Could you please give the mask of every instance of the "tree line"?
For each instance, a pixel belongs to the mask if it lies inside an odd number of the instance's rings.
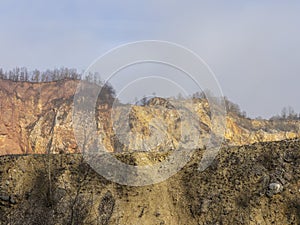
[[[63,80],[65,79],[82,80],[100,85],[104,85],[103,84],[98,73],[90,73],[84,76],[83,73],[79,72],[75,69],[62,67],[63,68],[48,69],[44,71],[41,71],[37,69],[30,71],[25,67],[15,67],[14,69],[5,71],[0,67],[0,79],[4,79],[13,81],[28,82],[49,82]],[[269,119],[275,121],[282,120],[300,120],[300,113],[296,113],[294,109],[291,106],[282,108],[281,114],[272,117]],[[225,96],[225,104],[227,113],[232,113],[244,118],[248,117],[245,111],[242,111],[238,104],[233,103]],[[109,102],[113,101],[115,95],[115,91],[111,85],[105,84],[103,89],[103,93],[106,97]],[[202,99],[206,98],[205,93],[201,91],[188,96],[188,98],[198,99]],[[179,100],[183,100],[185,99],[180,92],[175,98]],[[146,103],[146,97],[144,100]]]
[[[25,67],[15,67],[15,68],[11,70],[5,71],[1,68],[0,69],[0,79],[4,79],[13,81],[30,82],[46,82],[57,81],[66,79],[81,80],[86,80],[86,81],[95,83],[101,85],[102,83],[100,77],[97,73],[91,73],[83,77],[83,73],[78,72],[76,69],[68,68],[63,67],[58,69],[48,69],[44,71],[41,71],[37,69],[30,71]]]
[[[270,120],[276,121],[277,120],[300,120],[300,113],[294,112],[296,111],[292,108],[294,107],[289,106],[287,107],[283,107],[282,112],[281,110],[281,114],[271,117]]]
[[[111,84],[107,83],[103,84],[103,83],[98,73],[94,73],[84,74],[79,72],[75,69],[65,68],[63,67],[59,69],[51,69],[53,70],[48,69],[44,71],[36,70],[30,71],[25,67],[17,67],[13,69],[8,71],[4,71],[1,67],[0,70],[0,79],[9,80],[17,82],[30,82],[34,83],[43,82],[50,82],[63,80],[67,79],[78,80],[83,80],[97,85],[102,86],[101,93],[100,92],[101,98],[97,99],[99,104],[105,104],[112,105],[115,100],[116,102],[116,94],[114,89]]]
[[[289,120],[294,121],[300,121],[300,113],[297,113],[294,109],[293,107],[289,106],[282,108],[281,113],[271,117],[269,120],[274,121],[285,121]],[[226,97],[224,97],[225,104],[226,110],[227,113],[231,113],[243,118],[248,118],[247,113],[241,109],[239,105],[231,101]],[[190,97],[200,99],[205,99],[206,97],[204,92],[196,92]],[[257,117],[256,119],[262,120],[262,117]]]

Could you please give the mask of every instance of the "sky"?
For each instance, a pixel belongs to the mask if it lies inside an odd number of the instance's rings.
[[[225,1],[182,1],[166,0],[162,1],[154,0],[149,1],[131,0],[124,1],[80,0],[41,1],[35,0],[0,0],[0,66],[6,70],[19,66],[25,66],[31,69],[42,69],[65,67],[76,68],[80,71],[85,69],[97,58],[118,45],[134,41],[147,40],[161,40],[173,42],[185,46],[199,55],[209,66],[216,76],[225,95],[234,102],[239,104],[251,117],[261,116],[266,118],[279,113],[284,106],[291,106],[300,113],[300,95],[298,87],[300,79],[300,2],[291,0],[283,1],[256,1],[231,0]]]

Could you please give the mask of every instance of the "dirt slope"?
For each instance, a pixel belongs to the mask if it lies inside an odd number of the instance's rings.
[[[223,148],[211,166],[203,172],[199,172],[197,163],[201,157],[203,150],[198,150],[195,154],[193,160],[183,169],[174,176],[159,184],[142,187],[131,187],[114,184],[94,172],[82,159],[81,155],[76,154],[68,155],[55,155],[1,156],[0,161],[0,224],[28,225],[55,224],[65,224],[148,225],[174,225],[256,224],[265,225],[274,224],[283,225],[300,224],[300,141],[291,140],[287,141],[254,144],[248,146]],[[164,156],[158,153],[123,153],[117,155],[122,161],[133,164],[139,164],[146,158],[153,163]]]

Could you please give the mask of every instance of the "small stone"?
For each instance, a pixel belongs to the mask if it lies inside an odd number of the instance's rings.
[[[1,196],[0,195],[0,200],[7,201],[11,200],[10,199],[10,197],[5,195]]]
[[[14,198],[12,197],[10,197],[9,200],[11,204],[15,204],[16,202]]]
[[[279,183],[272,183],[269,185],[269,189],[274,191],[275,194],[279,193],[283,191],[283,186]]]
[[[279,183],[270,183],[269,185],[269,189],[266,194],[267,194],[268,197],[272,197],[273,195],[281,193],[283,190],[283,186]]]

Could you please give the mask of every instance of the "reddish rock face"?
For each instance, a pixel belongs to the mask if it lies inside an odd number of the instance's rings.
[[[65,150],[72,152],[76,150],[76,144],[72,133],[70,127],[65,127],[55,124],[55,131],[50,132],[55,118],[65,111],[70,109],[72,100],[77,86],[78,81],[70,80],[64,80],[56,82],[42,83],[19,82],[15,82],[8,80],[0,80],[0,155],[9,154],[42,153],[44,153],[51,136],[60,136],[62,143],[67,143]],[[54,141],[58,141],[56,137]]]

